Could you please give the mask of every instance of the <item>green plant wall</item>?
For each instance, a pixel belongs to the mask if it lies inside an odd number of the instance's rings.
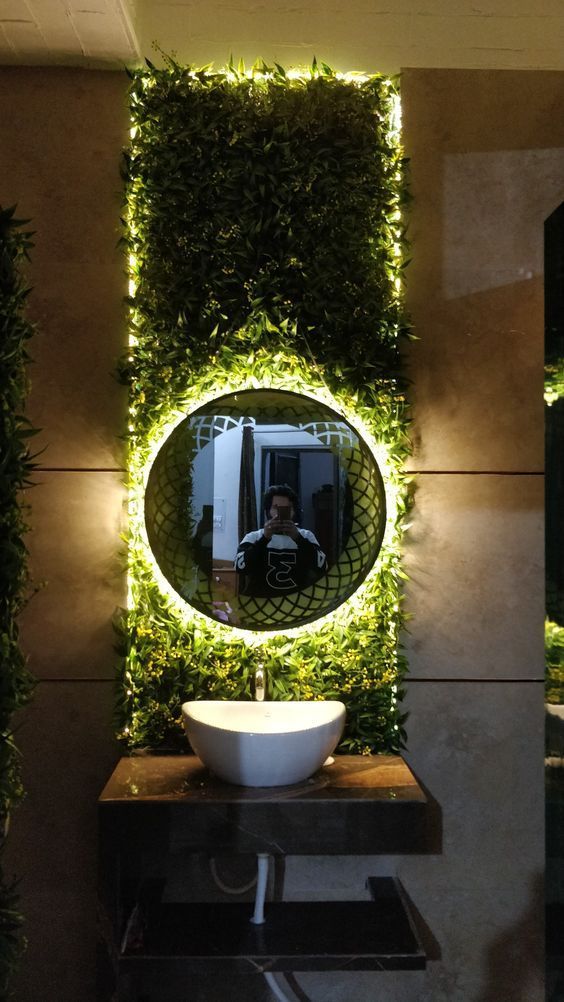
[[[549,703],[560,704],[564,703],[564,627],[547,619],[545,623],[545,649],[546,671],[545,699]]]
[[[29,290],[24,279],[22,267],[31,246],[31,234],[21,227],[28,221],[15,218],[15,207],[4,209],[0,206],[0,378],[1,400],[0,451],[0,848],[4,843],[11,811],[23,796],[19,755],[13,735],[13,715],[31,699],[33,681],[19,642],[18,617],[28,596],[29,584],[26,549],[24,539],[27,529],[26,508],[21,493],[29,484],[34,465],[29,446],[34,430],[23,415],[27,391],[28,342],[34,330],[24,314]],[[22,949],[21,929],[22,919],[18,911],[18,897],[14,882],[6,876],[0,864],[0,998],[7,998],[9,983]]]
[[[409,334],[401,296],[405,244],[401,214],[406,200],[405,165],[400,144],[397,83],[381,76],[344,78],[320,63],[296,76],[277,66],[194,70],[167,59],[164,68],[147,67],[131,74],[132,141],[123,161],[126,187],[125,237],[131,265],[130,346],[119,370],[130,391],[129,459],[130,515],[128,538],[130,598],[117,623],[123,666],[119,684],[118,733],[127,748],[184,748],[179,706],[187,697],[249,698],[249,677],[259,661],[267,667],[272,699],[340,697],[347,705],[347,726],[340,751],[396,751],[404,739],[401,684],[406,665],[398,644],[402,623],[400,544],[409,491],[402,467],[409,448],[407,408],[400,364],[401,341]],[[181,608],[160,588],[144,543],[142,523],[143,474],[155,443],[173,417],[222,392],[261,386],[292,390],[327,399],[387,452],[386,478],[394,497],[386,541],[376,567],[359,592],[332,614],[299,633],[244,635]]]

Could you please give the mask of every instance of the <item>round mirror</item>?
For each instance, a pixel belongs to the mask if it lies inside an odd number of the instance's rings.
[[[150,470],[145,495],[145,519],[149,543],[160,569],[179,596],[196,609],[214,619],[246,630],[286,630],[310,622],[334,610],[359,587],[377,557],[384,533],[386,517],[384,484],[373,454],[352,426],[331,408],[311,398],[289,392],[265,389],[244,391],[217,398],[187,416],[164,441]]]

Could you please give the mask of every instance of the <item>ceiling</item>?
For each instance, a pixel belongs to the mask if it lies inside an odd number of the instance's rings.
[[[139,49],[134,30],[132,12],[129,0],[0,0],[0,64],[42,64],[77,65],[96,67],[122,67],[138,61]]]

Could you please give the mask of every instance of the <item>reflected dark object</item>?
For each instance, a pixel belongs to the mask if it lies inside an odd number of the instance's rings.
[[[197,526],[192,543],[192,550],[194,559],[198,567],[209,576],[212,572],[213,546],[213,505],[206,504],[203,507],[202,517]]]
[[[239,545],[234,565],[239,575],[239,593],[246,596],[261,597],[276,597],[302,590],[316,583],[328,570],[327,558],[316,537],[311,531],[298,525],[297,518],[300,507],[296,492],[288,484],[277,484],[269,487],[263,499],[264,527],[246,534]]]
[[[186,417],[164,441],[150,470],[145,497],[145,518],[149,542],[160,569],[175,591],[197,610],[214,619],[246,629],[263,630],[292,628],[317,619],[339,606],[359,587],[378,555],[386,523],[384,483],[374,457],[357,432],[336,411],[308,397],[277,390],[250,390],[217,398]],[[299,510],[293,514],[295,523],[314,534],[327,557],[327,569],[318,580],[288,594],[261,597],[241,594],[234,564],[241,536],[260,531],[265,524],[261,498],[271,485],[281,481],[283,471],[299,499]]]

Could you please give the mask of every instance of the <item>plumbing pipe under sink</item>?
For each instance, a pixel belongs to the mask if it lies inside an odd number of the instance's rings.
[[[270,856],[266,853],[257,853],[257,873],[253,881],[241,887],[229,887],[218,876],[214,859],[210,859],[210,866],[213,878],[218,887],[225,893],[238,895],[244,893],[256,884],[254,912],[250,920],[253,924],[261,925],[265,923],[264,909]],[[293,992],[291,997],[284,993],[272,972],[262,971],[263,975],[272,993],[279,1002],[295,1002],[296,997]]]
[[[254,913],[250,920],[254,925],[260,925],[265,923],[264,907],[268,875],[269,861],[270,856],[266,853],[257,853],[257,884],[255,896],[255,902]],[[283,992],[272,972],[263,972],[263,975],[271,991],[279,1002],[292,1002],[291,998]]]
[[[255,906],[253,915],[250,921],[257,925],[264,924],[265,920],[264,913],[264,906],[268,874],[269,860],[268,854],[264,853],[257,853],[257,865],[258,869],[257,876],[257,883],[255,897]]]

